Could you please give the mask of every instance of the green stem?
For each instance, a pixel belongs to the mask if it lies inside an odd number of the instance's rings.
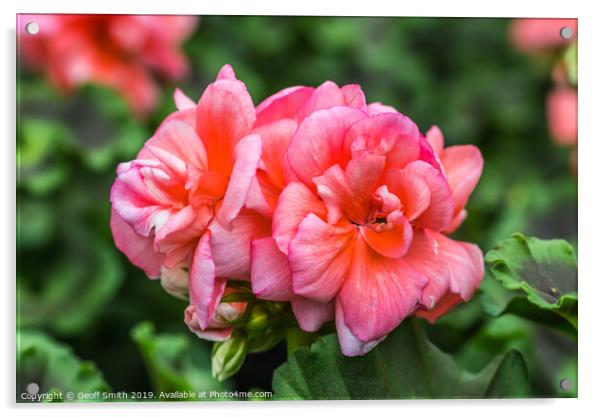
[[[288,327],[285,332],[285,336],[287,344],[287,353],[289,357],[297,350],[303,347],[309,346],[317,339],[319,335],[315,333],[309,333],[305,332],[299,328],[295,327]]]

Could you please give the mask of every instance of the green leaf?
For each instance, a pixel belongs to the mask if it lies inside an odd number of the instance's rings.
[[[63,249],[65,253],[54,262],[50,261],[38,276],[31,276],[32,272],[18,270],[17,290],[18,324],[22,327],[44,327],[62,335],[71,335],[81,332],[89,326],[116,293],[122,283],[123,271],[115,250],[107,243],[86,233],[78,233],[74,230],[74,240],[79,240],[79,247],[74,246],[77,242],[66,243]],[[86,242],[85,246],[80,244]]]
[[[341,354],[337,336],[333,334],[321,338],[310,347],[297,350],[286,363],[276,370],[273,381],[274,399],[386,399],[441,398],[526,397],[530,394],[526,366],[519,352],[511,351],[497,358],[477,374],[470,373],[459,366],[450,355],[442,352],[427,339],[417,321],[409,320],[389,335],[385,341],[363,357],[346,357]]]
[[[493,280],[485,280],[481,289],[483,306],[486,312],[493,316],[505,313],[515,314],[559,329],[569,333],[577,331],[578,313],[577,280],[577,267],[576,256],[570,244],[563,240],[543,240],[514,233],[512,238],[504,240],[494,249],[488,252],[485,259],[490,266],[491,274],[504,289],[503,291]]]
[[[132,329],[131,334],[143,357],[151,382],[156,393],[162,393],[189,391],[198,392],[216,390],[222,391],[229,388],[229,384],[217,382],[211,375],[211,354],[209,346],[203,341],[197,339],[192,341],[190,336],[182,333],[156,334],[151,322],[142,322]]]
[[[71,392],[75,394],[82,393],[102,393],[111,391],[102,374],[93,363],[81,360],[74,355],[70,348],[53,340],[41,332],[25,331],[19,331],[17,335],[17,402],[32,402],[21,397],[23,393],[28,393],[28,385],[34,383],[39,386],[39,394],[54,392],[66,393]]]

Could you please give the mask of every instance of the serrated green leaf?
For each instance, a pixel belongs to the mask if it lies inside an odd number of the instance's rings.
[[[492,276],[500,283],[504,290],[490,280],[485,280],[481,290],[483,294],[481,298],[485,311],[494,316],[504,313],[511,313],[558,328],[558,329],[569,333],[573,331],[557,317],[551,316],[550,312],[559,316],[566,320],[576,333],[578,318],[577,273],[576,256],[570,244],[563,240],[542,240],[516,233],[512,238],[502,241],[497,247],[486,254],[485,260],[489,264]]]
[[[132,338],[136,343],[143,357],[151,382],[156,393],[191,391],[198,392],[216,390],[226,390],[231,386],[227,383],[218,382],[211,375],[211,353],[208,344],[200,340],[194,340],[185,333],[156,334],[151,322],[143,322],[134,327],[131,332]]]
[[[526,397],[530,394],[526,365],[518,352],[511,351],[493,361],[479,373],[473,374],[461,368],[452,357],[436,348],[425,336],[417,321],[410,320],[390,334],[387,339],[366,355],[361,357],[346,357],[341,354],[336,335],[332,334],[321,338],[310,347],[297,350],[286,363],[276,370],[273,381],[274,399],[387,399],[442,398]]]
[[[102,374],[93,363],[81,360],[74,355],[70,348],[53,340],[41,332],[25,331],[18,331],[17,336],[17,402],[32,402],[22,397],[22,393],[28,393],[28,385],[33,383],[39,386],[39,394],[55,392],[60,392],[64,395],[68,392],[74,393],[76,402],[78,393],[99,393],[111,391]]]

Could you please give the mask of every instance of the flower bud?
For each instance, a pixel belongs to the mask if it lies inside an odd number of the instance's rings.
[[[260,305],[256,305],[253,309],[251,313],[250,317],[246,324],[246,329],[251,332],[258,332],[264,330],[268,327],[269,323],[269,316],[267,311]]]
[[[214,343],[212,354],[212,371],[213,377],[219,381],[223,381],[238,372],[245,360],[247,352],[247,343],[245,335],[239,332],[235,332],[230,339],[223,342]]]
[[[188,273],[187,269],[181,266],[177,266],[173,268],[168,268],[164,266],[161,269],[161,284],[165,291],[174,297],[186,300],[188,297]]]

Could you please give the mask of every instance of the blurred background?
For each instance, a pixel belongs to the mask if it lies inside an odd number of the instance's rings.
[[[76,88],[57,85],[57,75],[21,56],[18,70],[17,295],[18,366],[17,394],[33,381],[44,387],[74,387],[118,391],[152,392],[188,389],[270,389],[273,370],[287,359],[284,345],[264,354],[250,356],[238,375],[222,384],[211,379],[210,344],[191,335],[183,321],[184,302],[166,294],[158,282],[151,281],[114,247],[109,227],[109,192],[118,162],[132,159],[173,107],[172,93],[176,85],[196,101],[224,63],[230,63],[247,86],[256,105],[279,89],[298,84],[316,86],[327,80],[360,84],[369,102],[378,101],[391,105],[415,121],[423,133],[434,123],[442,129],[447,144],[477,144],[485,159],[483,176],[467,207],[469,216],[454,238],[476,242],[484,252],[516,231],[542,238],[564,238],[577,247],[577,192],[575,146],[562,146],[551,138],[545,101],[557,82],[550,74],[561,53],[557,49],[529,54],[516,48],[509,35],[511,19],[271,17],[204,16],[188,29],[180,44],[190,71],[177,77],[155,75],[157,68],[150,65],[156,96],[143,112],[110,83],[85,80]],[[514,316],[485,317],[477,297],[427,330],[433,341],[472,371],[480,370],[492,357],[511,347],[521,350],[527,361],[536,396],[558,395],[558,376],[576,372],[576,341]],[[19,54],[27,54],[30,35],[19,31]]]

